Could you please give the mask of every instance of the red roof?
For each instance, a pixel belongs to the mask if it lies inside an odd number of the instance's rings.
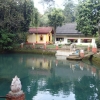
[[[42,34],[46,34],[51,32],[54,33],[53,28],[51,27],[38,27],[36,28],[31,28],[29,29],[29,33],[37,33]]]

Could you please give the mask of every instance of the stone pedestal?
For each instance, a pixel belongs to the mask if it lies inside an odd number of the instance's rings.
[[[16,93],[14,93],[11,91],[5,96],[7,97],[6,100],[25,100],[25,93],[24,95],[23,91],[20,91]]]

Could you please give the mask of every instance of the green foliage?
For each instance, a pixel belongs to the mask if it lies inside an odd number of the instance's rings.
[[[13,39],[15,35],[11,33],[9,33],[5,30],[0,30],[0,48],[4,51],[10,50],[13,49]]]
[[[61,9],[58,9],[54,8],[50,14],[48,16],[49,21],[49,25],[54,27],[55,29],[57,26],[61,26],[64,21],[64,16]]]
[[[41,27],[44,26],[48,26],[48,12],[45,12],[44,15],[40,15],[39,23],[39,27],[40,25]]]
[[[35,27],[37,27],[39,23],[39,14],[37,10],[35,13],[34,19],[35,17],[34,25],[35,23]]]
[[[97,47],[100,48],[100,39],[97,38],[96,41]]]
[[[27,34],[29,33],[25,32],[18,32],[17,34],[16,32],[16,37],[14,37],[14,43],[16,44],[25,43],[27,39]]]
[[[0,0],[0,29],[5,29],[9,31],[10,32],[14,32],[12,33],[20,31],[26,31],[28,30],[31,19],[31,16],[33,12],[33,2],[30,0],[21,0],[23,1],[17,0]]]
[[[43,8],[46,4],[47,8],[55,5],[55,0],[40,0],[40,2],[43,6]]]
[[[76,12],[76,6],[73,2],[72,0],[68,0],[70,1],[65,1],[64,7],[64,11],[63,11],[65,18],[65,23],[71,22],[75,22],[76,16],[75,18]]]
[[[31,18],[30,27],[34,27],[35,25],[35,27],[39,26],[39,13],[37,9],[33,7],[33,12],[31,16]]]
[[[56,8],[52,9],[52,10],[48,15],[49,22],[48,22],[50,26],[53,26],[54,28],[54,40],[52,41],[55,41],[56,33],[56,28],[57,26],[61,26],[63,24],[65,16],[64,18],[64,16],[61,9],[57,9]]]
[[[86,2],[81,2],[78,7],[78,11],[77,22],[77,27],[78,31],[80,31],[85,35],[96,35],[98,29],[97,26],[100,19],[99,15],[100,17],[100,4],[99,0],[95,1],[95,0],[94,1],[88,0],[87,2],[85,1]]]
[[[0,46],[2,49],[3,50],[11,50],[15,44],[16,45],[18,43],[25,42],[27,37],[26,36],[27,33],[26,33],[28,30],[31,22],[33,24],[34,22],[33,17],[35,10],[34,5],[32,0],[0,0]]]

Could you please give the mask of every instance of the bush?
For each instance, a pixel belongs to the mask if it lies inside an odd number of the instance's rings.
[[[96,39],[96,43],[98,48],[100,48],[100,40],[98,39]]]

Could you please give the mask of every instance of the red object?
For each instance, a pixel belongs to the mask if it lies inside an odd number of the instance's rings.
[[[49,34],[50,32],[54,33],[53,28],[51,27],[39,27],[35,28],[29,28],[29,33],[33,33],[44,34]]]
[[[6,100],[25,100],[25,94],[22,94],[18,96],[13,96],[15,95],[12,96],[11,94],[7,94],[6,97],[7,97]]]
[[[88,47],[87,49],[88,53],[90,51],[90,47]]]
[[[33,42],[33,48],[35,48],[35,44]]]
[[[58,46],[56,46],[56,50],[58,50]]]
[[[95,73],[96,73],[96,68],[92,67],[92,72]]]
[[[84,53],[80,53],[80,57],[84,58],[82,57],[84,57]]]
[[[97,48],[92,48],[92,52],[94,53],[97,53]]]
[[[21,48],[23,48],[23,43],[21,43]]]
[[[44,49],[46,49],[46,44],[44,44]]]

